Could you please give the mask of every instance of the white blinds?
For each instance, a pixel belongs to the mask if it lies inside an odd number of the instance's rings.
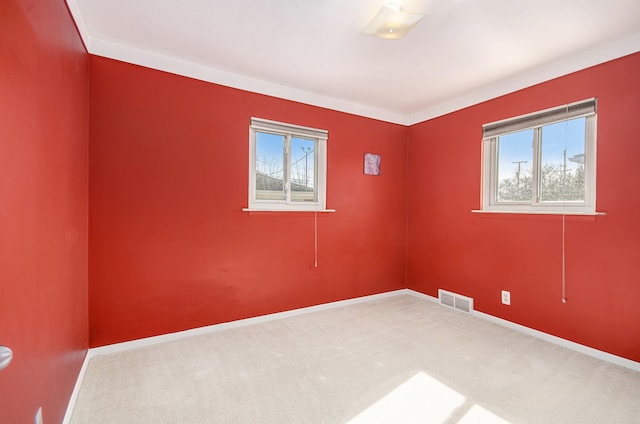
[[[548,124],[555,122],[594,114],[596,111],[597,98],[593,98],[541,111],[483,125],[483,138],[489,138],[522,130]]]
[[[321,139],[326,140],[328,137],[328,131],[314,128],[293,125],[257,118],[251,117],[251,128],[258,131],[274,132],[273,131],[285,134],[290,134],[303,137]]]

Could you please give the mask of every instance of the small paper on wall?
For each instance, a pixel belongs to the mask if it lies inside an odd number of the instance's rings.
[[[369,175],[380,176],[380,164],[381,160],[380,155],[371,153],[364,153],[364,174]]]

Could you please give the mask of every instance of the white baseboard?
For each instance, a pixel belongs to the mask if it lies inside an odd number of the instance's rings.
[[[632,360],[615,355],[571,341],[537,330],[475,310],[472,315],[531,336],[569,349],[607,362],[640,372],[640,363]],[[439,302],[437,298],[407,288],[407,294],[435,302]]]
[[[100,355],[109,354],[157,344],[215,332],[229,329],[242,327],[289,317],[360,303],[396,296],[407,293],[406,289],[399,290],[333,302],[260,316],[228,322],[172,333],[103,346],[89,349],[88,356],[92,357]]]
[[[69,400],[62,424],[69,424],[71,419],[72,413],[76,403],[77,399],[88,365],[90,357],[88,350],[84,358],[83,362],[71,395]]]
[[[526,334],[551,343],[564,347],[583,354],[636,371],[640,372],[640,362],[636,362],[622,357],[565,339],[546,333],[518,324],[475,310],[473,314],[481,318]]]
[[[62,424],[69,424],[79,391],[83,381],[90,359],[97,356],[120,352],[138,348],[182,339],[194,336],[207,334],[228,329],[237,328],[294,316],[360,303],[396,296],[408,293],[407,288],[393,291],[333,302],[250,318],[218,324],[172,333],[98,347],[88,349],[67,407]]]
[[[219,331],[251,325],[336,308],[405,294],[433,302],[439,303],[437,298],[411,289],[401,289],[393,291],[333,302],[276,313],[213,325],[167,334],[93,348],[88,350],[79,374],[64,417],[63,424],[69,424],[74,406],[90,359],[96,356],[110,354],[182,339],[193,336],[209,334]],[[473,315],[478,317],[546,341],[610,363],[640,372],[640,363],[564,339],[484,313],[474,310]]]
[[[406,294],[426,300],[439,304],[439,299],[436,297],[429,295],[410,289],[406,289]]]

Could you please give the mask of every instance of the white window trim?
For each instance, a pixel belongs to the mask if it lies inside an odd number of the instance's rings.
[[[594,215],[601,214],[595,211],[596,201],[596,119],[596,98],[591,98],[583,101],[541,111],[483,125],[482,173],[481,186],[481,209],[472,212],[497,213],[546,214],[581,215]],[[541,126],[580,117],[586,117],[585,148],[585,202],[536,202],[537,192],[538,162],[541,155],[539,143],[534,143],[533,164],[534,171],[532,186],[532,200],[528,202],[501,202],[497,200],[497,142],[499,136],[515,132],[533,128],[536,134]]]
[[[242,210],[247,211],[291,211],[336,212],[331,209],[326,209],[327,149],[328,131],[324,130],[273,121],[252,117],[249,132],[249,172],[248,207]],[[317,169],[317,202],[297,202],[289,200],[259,200],[255,198],[256,188],[256,135],[258,131],[298,137],[317,139],[316,163]],[[289,172],[285,172],[285,186],[290,187],[290,177]]]

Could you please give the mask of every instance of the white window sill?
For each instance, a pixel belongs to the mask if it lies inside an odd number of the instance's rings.
[[[606,215],[606,213],[604,212],[572,211],[572,210],[557,211],[543,210],[472,210],[471,213],[490,214],[512,214],[535,215],[558,215],[581,216],[591,216]]]
[[[334,209],[281,209],[273,208],[243,208],[242,211],[247,212],[307,212],[328,213],[332,213],[337,211]]]

